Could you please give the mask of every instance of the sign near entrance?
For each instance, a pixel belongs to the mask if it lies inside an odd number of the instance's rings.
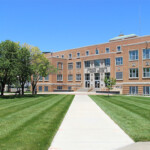
[[[91,73],[96,73],[96,68],[88,68],[87,71]]]

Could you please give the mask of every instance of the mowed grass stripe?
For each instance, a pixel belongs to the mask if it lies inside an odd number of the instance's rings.
[[[47,100],[49,100],[49,99],[54,97],[57,95],[51,95],[50,97],[46,97],[42,98],[41,97],[37,99],[36,97],[36,99],[32,99],[29,101],[27,101],[25,100],[20,103],[19,102],[15,102],[17,103],[6,107],[2,107],[0,110],[0,117],[2,117],[2,118],[10,114],[12,115],[14,113],[18,113],[16,112],[22,111],[22,110],[27,108],[27,109],[33,106],[34,105],[44,102]]]
[[[40,150],[47,150],[50,145],[51,142],[65,115],[71,103],[74,96],[73,95],[69,95],[64,98],[64,99],[59,101],[59,102],[49,109],[46,110],[40,114],[32,120],[25,125],[20,128],[22,129],[19,129],[10,135],[4,138],[0,141],[0,145],[2,149],[6,147],[6,142],[5,145],[3,141],[7,141],[7,147],[13,149],[17,148],[16,147],[15,145],[10,146],[15,140],[15,142],[20,149],[24,149],[33,150],[33,149]],[[26,137],[28,137],[27,139],[23,139]],[[22,136],[20,135],[24,135],[24,137]],[[28,144],[32,142],[32,144]]]
[[[31,107],[23,109],[22,111],[11,114],[7,116],[0,121],[0,126],[1,130],[0,134],[0,138],[2,138],[6,136],[24,124],[40,114],[40,113],[46,109],[51,107],[56,103],[66,97],[66,95],[59,95],[56,97],[54,97],[46,101],[43,101],[42,99],[42,103],[39,103],[35,105],[32,105]],[[7,128],[6,126],[7,123]]]
[[[118,96],[114,96],[116,97],[111,97],[113,98],[109,99],[109,102],[124,108],[129,111],[133,112],[138,115],[149,120],[150,112],[150,108],[149,110],[146,104],[144,108],[144,105],[142,108],[142,104],[139,104],[135,102],[130,101],[130,103],[127,99],[123,99],[124,97],[121,98],[121,100]],[[126,98],[128,98],[127,96]]]
[[[133,105],[128,102],[128,103],[126,102],[130,100],[130,97],[124,96],[109,96],[111,97],[105,96],[90,96],[111,118],[134,140],[135,141],[149,141],[150,139],[150,118],[148,118],[148,115],[150,110],[145,109],[145,112],[143,109],[144,104],[141,109],[141,107],[137,107],[138,103]],[[134,97],[132,97],[131,100],[132,101]],[[144,99],[143,97],[141,100],[141,102],[143,98]],[[123,101],[124,98],[124,103]],[[145,106],[147,107],[146,104]],[[136,100],[136,96],[135,99]],[[134,102],[136,103],[136,101]]]

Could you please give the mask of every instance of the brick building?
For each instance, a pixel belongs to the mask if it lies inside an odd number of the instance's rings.
[[[150,36],[138,36],[134,34],[128,35],[120,35],[117,37],[110,39],[109,42],[95,45],[78,48],[61,51],[53,53],[45,53],[45,55],[54,66],[58,68],[58,74],[51,74],[46,77],[41,77],[37,85],[37,91],[56,91],[60,90],[87,91],[100,91],[106,90],[105,86],[104,81],[105,76],[110,77],[116,78],[116,84],[113,90],[117,90],[124,94],[131,94],[150,95]]]

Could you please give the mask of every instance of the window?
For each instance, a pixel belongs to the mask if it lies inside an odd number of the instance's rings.
[[[69,54],[69,59],[72,59],[72,54]]]
[[[143,68],[143,77],[150,77],[150,68]]]
[[[39,92],[42,92],[42,86],[39,86]]]
[[[109,53],[110,51],[110,49],[108,48],[106,48],[106,53]]]
[[[81,74],[76,74],[76,81],[81,81]]]
[[[57,65],[57,69],[61,70],[62,68],[63,70],[63,63],[62,62],[58,62]]]
[[[99,54],[99,50],[97,48],[95,51],[95,54]]]
[[[105,59],[105,66],[110,66],[110,58],[106,58],[108,59]]]
[[[117,57],[116,60],[116,65],[123,65],[123,58],[121,57]]]
[[[139,94],[138,93],[138,87],[136,86],[130,86],[129,89],[129,93],[133,95]]]
[[[95,67],[99,67],[100,65],[100,60],[94,60],[94,65]]]
[[[89,51],[86,51],[86,56],[90,55],[89,54]]]
[[[146,95],[150,95],[150,86],[144,86],[143,89],[143,94]]]
[[[117,52],[121,52],[121,46],[117,46]]]
[[[85,67],[90,67],[90,61],[85,61]]]
[[[150,59],[150,49],[144,49],[143,52],[143,59]]]
[[[43,81],[43,77],[41,75],[39,78],[39,81]]]
[[[64,55],[62,55],[62,58],[64,58]]]
[[[44,92],[48,92],[48,86],[44,86]]]
[[[76,68],[81,68],[81,62],[76,62]]]
[[[95,80],[100,80],[100,74],[99,73],[95,73]]]
[[[49,76],[48,74],[45,78],[45,81],[49,81]]]
[[[58,58],[59,58],[59,56],[55,56]]]
[[[77,56],[77,58],[80,58],[80,53],[78,51]]]
[[[57,86],[58,91],[59,90],[62,90],[62,86]]]
[[[63,78],[62,74],[58,74],[57,77],[57,81],[62,81],[63,79]]]
[[[123,79],[123,72],[116,72],[116,79],[119,79],[117,80],[122,79]]]
[[[137,78],[138,76],[138,69],[136,68],[134,69],[130,69],[130,78]]]
[[[73,63],[68,63],[68,70],[72,70],[73,68]]]
[[[135,51],[129,51],[129,54],[130,60],[138,60],[138,50],[133,50]]]
[[[85,74],[85,80],[90,80],[90,74]]]
[[[69,74],[71,75],[68,75],[68,81],[72,81],[73,79],[73,75]]]
[[[109,79],[110,77],[110,73],[105,73],[105,78]]]
[[[70,86],[68,86],[68,90],[71,90],[73,88]]]

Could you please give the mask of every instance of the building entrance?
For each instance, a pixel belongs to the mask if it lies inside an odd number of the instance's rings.
[[[95,88],[100,88],[100,74],[98,73],[93,74],[95,75]]]
[[[85,74],[85,88],[90,88],[90,74]]]

